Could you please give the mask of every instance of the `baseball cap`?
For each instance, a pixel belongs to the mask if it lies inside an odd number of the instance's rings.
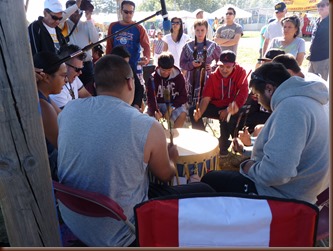
[[[274,8],[275,8],[275,13],[282,12],[286,9],[286,4],[284,2],[280,2],[276,4]]]
[[[221,53],[220,58],[220,59],[217,63],[217,65],[234,65],[235,63],[236,58],[236,54],[233,51],[229,50],[225,50]]]
[[[268,50],[263,58],[259,58],[258,61],[263,61],[268,62],[272,61],[273,58],[279,55],[284,54],[285,54],[285,51],[280,49],[272,49]]]
[[[102,45],[99,44],[95,46],[94,49],[94,50],[98,51],[102,54],[104,54],[103,48]]]
[[[59,0],[45,0],[44,5],[44,9],[48,9],[52,11],[54,13],[56,13],[63,12],[62,5]]]
[[[196,15],[201,12],[203,12],[203,10],[202,9],[198,9],[194,12],[195,14]]]

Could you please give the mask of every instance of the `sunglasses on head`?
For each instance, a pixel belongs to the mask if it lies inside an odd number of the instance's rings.
[[[325,8],[323,7],[330,5],[327,3],[323,3],[321,4],[317,4],[317,8]]]
[[[135,11],[124,10],[122,11],[126,14],[133,14],[134,12]]]
[[[235,14],[231,12],[227,12],[226,15],[233,15]]]
[[[63,17],[58,17],[54,15],[50,14],[53,12],[51,10],[47,9],[46,8],[46,12],[50,15],[52,19],[56,21],[60,21],[62,18]]]
[[[179,22],[173,22],[170,24],[175,25],[179,25],[181,23]]]
[[[83,70],[83,68],[79,68],[72,65],[68,63],[66,63],[66,65],[74,69],[76,73],[77,72],[78,73]]]

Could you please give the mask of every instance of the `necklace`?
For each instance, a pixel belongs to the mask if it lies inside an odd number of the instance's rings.
[[[70,87],[69,89],[66,83],[65,86],[69,92],[70,95],[73,101],[75,98],[74,91],[73,91],[71,83],[68,83]]]

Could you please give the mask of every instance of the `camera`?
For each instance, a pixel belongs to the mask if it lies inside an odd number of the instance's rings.
[[[91,13],[94,9],[94,6],[92,5],[91,0],[82,0],[80,7],[81,10],[84,11],[91,11]]]

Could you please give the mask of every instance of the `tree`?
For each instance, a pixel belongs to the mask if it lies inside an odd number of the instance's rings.
[[[101,13],[115,13],[117,10],[117,5],[116,1],[102,0],[93,0],[93,2],[92,2],[95,8],[94,11],[96,14]]]
[[[166,6],[167,10],[187,10],[191,12],[195,11],[195,10],[200,8],[208,12],[212,12],[221,7],[220,0],[207,0],[203,1],[193,0],[166,0]],[[161,6],[160,1],[152,0],[144,0],[137,8],[138,11],[157,11],[161,9]]]

